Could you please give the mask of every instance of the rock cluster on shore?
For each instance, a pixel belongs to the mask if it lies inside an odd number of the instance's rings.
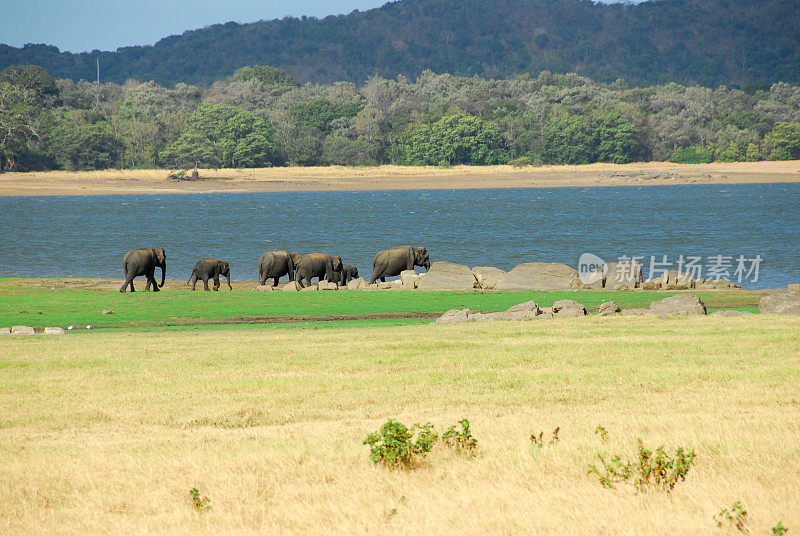
[[[61,335],[65,334],[64,328],[58,327],[45,327],[44,330],[37,332],[32,326],[18,325],[10,327],[0,327],[0,335],[33,335],[37,334],[54,335]]]
[[[362,278],[353,279],[344,287],[338,287],[333,283],[323,282],[303,288],[293,281],[280,287],[258,286],[255,291],[270,291],[280,289],[285,291],[332,290],[343,288],[350,290],[488,290],[511,291],[546,290],[689,290],[740,289],[737,285],[723,280],[709,281],[701,278],[696,280],[689,274],[672,270],[654,279],[643,281],[641,264],[635,261],[622,266],[617,263],[608,263],[606,271],[597,275],[592,283],[583,283],[577,270],[564,264],[538,262],[522,263],[507,272],[498,268],[489,266],[477,266],[473,268],[445,260],[432,263],[428,272],[418,274],[413,270],[402,271],[398,280],[384,282],[377,281],[371,285]]]
[[[557,318],[582,317],[588,314],[586,307],[574,300],[560,300],[555,302],[551,308],[540,308],[533,300],[513,306],[505,311],[485,313],[481,312],[474,312],[467,309],[455,309],[447,311],[434,322],[438,324],[448,324],[472,322],[507,320],[535,320]],[[674,316],[703,315],[707,314],[706,306],[699,297],[693,294],[680,294],[652,302],[649,308],[642,308],[638,314],[646,314],[657,315],[663,318]],[[625,312],[614,301],[607,301],[597,307],[597,316],[615,315]]]

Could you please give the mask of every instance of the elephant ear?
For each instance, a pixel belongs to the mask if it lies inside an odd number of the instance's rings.
[[[155,251],[156,258],[159,264],[163,264],[165,262],[166,258],[165,250],[162,248],[156,248]]]

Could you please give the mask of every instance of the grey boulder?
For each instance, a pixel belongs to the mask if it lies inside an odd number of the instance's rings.
[[[59,327],[46,327],[44,331],[45,336],[46,335],[63,335],[65,334],[65,330],[63,328]]]
[[[612,314],[616,314],[621,312],[621,308],[613,301],[609,301],[599,304],[597,311],[599,315],[603,316]]]
[[[323,280],[319,282],[318,286],[318,290],[338,290],[338,286],[337,283],[331,281]]]
[[[580,288],[581,284],[577,270],[560,263],[549,263],[534,262],[520,264],[506,274],[495,286],[495,290],[567,290]]]
[[[495,289],[500,280],[505,276],[506,272],[500,269],[493,267],[478,266],[471,269],[478,285],[481,289],[490,290]]]
[[[438,261],[433,263],[424,278],[420,278],[418,285],[419,290],[473,290],[477,284],[475,277],[472,272],[467,266],[444,261]]]
[[[254,291],[273,291],[277,289],[277,287],[273,287],[270,285],[259,285],[252,289]]]
[[[436,324],[448,324],[465,323],[471,321],[469,311],[469,309],[463,309],[461,310],[455,309],[446,312],[435,321]]]
[[[800,292],[781,291],[779,292],[769,293],[762,295],[759,301],[759,311],[763,314],[790,315],[800,315]]]
[[[510,312],[529,311],[533,311],[537,314],[541,311],[538,305],[535,301],[531,300],[531,301],[521,303],[510,307],[507,311]]]
[[[295,281],[289,281],[287,284],[282,287],[282,291],[299,291],[300,289],[300,285]]]
[[[347,289],[352,290],[356,290],[363,289],[368,285],[363,277],[358,277],[360,278],[353,279],[347,283]]]
[[[649,310],[650,314],[656,314],[664,317],[674,315],[706,315],[707,313],[705,305],[699,297],[693,294],[678,294],[651,303]]]
[[[558,300],[553,304],[552,311],[553,315],[558,318],[569,317],[574,317],[585,316],[587,312],[586,308],[581,304],[573,300]]]

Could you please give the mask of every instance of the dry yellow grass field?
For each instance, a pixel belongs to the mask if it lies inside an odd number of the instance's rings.
[[[779,520],[794,532],[800,530],[800,326],[798,318],[760,316],[745,318],[588,318],[530,322],[380,328],[147,332],[89,332],[58,337],[3,337],[0,345],[0,534],[591,534],[733,534],[733,528],[716,528],[715,514],[740,499],[749,513],[748,526],[753,534],[766,534]],[[409,423],[432,421],[440,432],[466,416],[479,443],[475,457],[462,457],[438,445],[415,471],[388,470],[371,464],[363,438],[392,416]],[[599,453],[634,456],[637,437],[648,446],[687,447],[697,451],[697,464],[671,494],[604,488],[586,470]],[[529,435],[561,426],[560,443],[539,449],[531,445]],[[187,494],[194,486],[211,499],[211,511],[195,512]],[[608,429],[607,442],[593,432],[598,424]]]
[[[651,162],[624,164],[601,163],[571,166],[458,166],[448,167],[387,165],[372,167],[287,167],[248,169],[199,169],[201,181],[178,181],[167,179],[168,170],[112,170],[81,172],[56,171],[0,174],[0,196],[23,195],[81,195],[149,193],[356,190],[419,189],[441,188],[566,187],[708,183],[800,182],[800,161],[779,161],[775,162],[744,162],[701,164],[678,164],[667,162]],[[637,174],[663,174],[662,178]]]

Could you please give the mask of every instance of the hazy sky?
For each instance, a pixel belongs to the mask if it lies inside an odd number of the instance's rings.
[[[383,5],[388,0],[299,0],[285,1],[255,0],[134,0],[0,0],[0,43],[19,47],[27,43],[43,43],[57,46],[63,51],[81,52],[95,50],[113,50],[121,46],[152,44],[164,37],[213,24],[231,21],[244,22],[304,15],[321,17],[332,14],[346,14],[356,9],[363,11]]]

